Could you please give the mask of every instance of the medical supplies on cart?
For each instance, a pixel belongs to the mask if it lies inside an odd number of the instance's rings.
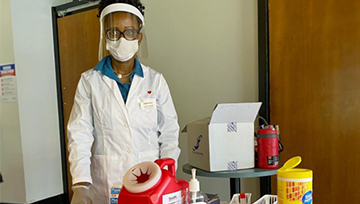
[[[239,194],[234,194],[232,198],[232,199],[229,204],[251,204],[251,193],[241,193]],[[254,204],[278,204],[277,201],[277,196],[275,195],[264,195],[264,196],[260,198],[260,199],[253,203]]]
[[[189,186],[188,182],[184,180],[176,178],[175,165],[175,160],[169,158],[164,159],[159,159],[154,162],[143,162],[136,165],[128,170],[124,177],[124,185],[120,192],[118,199],[118,204],[140,203],[143,204],[159,204],[184,203]],[[163,167],[167,166],[168,170]]]
[[[224,171],[228,170],[232,171],[242,169],[252,168],[255,166],[254,157],[254,122],[262,103],[227,103],[225,104],[218,104],[213,111],[211,118],[204,118],[188,123],[182,132],[187,132],[188,136],[188,161],[190,165],[207,171]]]
[[[275,195],[264,195],[264,196],[260,198],[260,199],[253,203],[254,204],[278,204],[277,200],[277,196]]]
[[[258,129],[256,136],[257,138],[257,167],[259,168],[274,169],[278,168],[279,160],[279,138],[277,130],[274,125],[270,125],[263,128]]]
[[[251,204],[251,195],[253,194],[249,193],[237,193],[239,194],[234,194],[231,201],[230,200],[230,204]]]
[[[312,193],[313,195],[312,186],[312,182],[313,172],[307,169],[295,168],[297,166],[301,163],[301,157],[297,156],[292,158],[285,163],[283,167],[279,169],[277,175],[278,185],[278,200],[279,204],[312,204]]]
[[[197,180],[196,175],[196,170],[194,167],[192,170],[192,177],[190,181],[189,182],[189,192],[187,193],[186,200],[186,204],[204,204],[208,203],[208,198],[206,194],[200,191],[200,182]]]

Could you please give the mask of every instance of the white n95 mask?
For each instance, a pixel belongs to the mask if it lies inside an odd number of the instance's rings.
[[[130,41],[125,39],[126,38],[120,38],[120,39],[116,41],[106,40],[106,48],[116,60],[123,62],[127,61],[133,57],[138,50],[139,46],[138,44],[138,40],[134,40]]]

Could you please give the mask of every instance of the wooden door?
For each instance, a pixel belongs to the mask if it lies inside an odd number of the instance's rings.
[[[360,154],[357,150],[360,146],[360,17],[360,1],[356,0],[339,1],[335,0],[300,0],[296,1],[282,0],[269,0],[270,73],[270,116],[272,124],[280,124],[281,130],[281,136],[285,149],[281,156],[281,161],[284,162],[292,156],[300,155],[303,160],[300,166],[305,168],[312,169],[314,173],[313,182],[313,199],[316,204],[341,204],[358,202],[360,198],[360,189],[358,185],[360,181]]]
[[[99,19],[97,18],[98,8],[87,11],[67,16],[57,19],[58,27],[58,32],[59,48],[61,80],[63,105],[63,115],[65,127],[66,128],[73,103],[76,87],[81,74],[83,72],[94,67],[98,61],[99,31]],[[68,186],[70,194],[70,199],[72,196],[71,188],[72,184],[71,176],[69,172],[69,162],[68,165],[67,173],[68,177]],[[65,139],[67,145],[67,134]],[[68,158],[68,150],[67,152],[66,158]]]

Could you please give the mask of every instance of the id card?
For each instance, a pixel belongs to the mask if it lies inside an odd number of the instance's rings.
[[[153,101],[149,101],[141,102],[140,104],[140,108],[143,110],[147,109],[151,109],[156,108],[156,102],[155,100]]]

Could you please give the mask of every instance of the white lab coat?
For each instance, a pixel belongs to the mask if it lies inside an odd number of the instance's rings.
[[[131,85],[126,104],[125,105],[117,83],[99,71],[91,69],[82,74],[76,92],[73,106],[68,125],[69,153],[70,171],[72,175],[73,183],[84,182],[92,183],[90,190],[94,200],[94,204],[109,204],[110,190],[112,186],[122,184],[123,177],[127,170],[136,164],[145,161],[153,161],[159,158],[170,157],[177,160],[180,153],[178,142],[179,129],[176,112],[173,103],[167,83],[161,74],[148,67],[142,65],[144,76],[143,78],[135,74]],[[149,108],[141,109],[141,102],[156,102],[156,108]]]

